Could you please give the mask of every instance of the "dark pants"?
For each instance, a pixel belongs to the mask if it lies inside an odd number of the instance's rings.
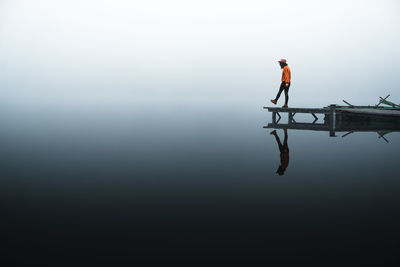
[[[283,90],[284,90],[285,94],[285,103],[286,105],[288,104],[289,96],[288,94],[289,90],[290,84],[289,82],[287,87],[286,88],[286,83],[284,82],[282,82],[280,86],[279,91],[275,99],[276,100],[278,100]]]
[[[288,153],[289,151],[288,142],[287,144],[288,138],[288,134],[286,129],[284,129],[284,141],[283,146],[278,135],[275,135],[276,141],[278,145],[280,152],[281,153]]]

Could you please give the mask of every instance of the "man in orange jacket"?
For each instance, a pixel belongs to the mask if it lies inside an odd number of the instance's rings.
[[[287,64],[287,60],[285,59],[281,59],[279,62],[281,69],[283,69],[282,74],[281,83],[279,91],[275,99],[271,99],[271,102],[275,104],[276,104],[283,90],[284,90],[285,94],[285,103],[283,106],[284,108],[289,106],[288,105],[289,95],[288,95],[291,79],[291,72],[289,67]]]
[[[289,164],[289,153],[288,140],[288,136],[287,129],[284,128],[284,142],[282,146],[282,144],[279,137],[276,132],[276,130],[273,130],[270,134],[275,136],[280,152],[280,165],[277,170],[276,173],[278,173],[280,176],[283,175]]]

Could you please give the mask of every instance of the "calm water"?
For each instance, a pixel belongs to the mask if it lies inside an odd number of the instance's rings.
[[[262,105],[219,103],[164,105],[159,104],[78,106],[56,105],[2,106],[0,115],[1,199],[3,210],[3,231],[7,238],[7,252],[11,261],[16,262],[45,258],[57,261],[80,259],[115,262],[127,260],[141,262],[159,262],[170,260],[189,262],[209,262],[209,255],[220,260],[286,262],[306,262],[320,257],[322,264],[345,258],[353,261],[396,262],[399,254],[400,224],[399,133],[388,133],[388,144],[375,133],[354,133],[342,138],[340,132],[333,138],[326,132],[288,130],[289,164],[283,176],[276,173],[280,163],[280,153],[276,140],[264,126],[271,121],[271,115],[262,109]],[[283,130],[276,130],[280,140],[284,140]]]

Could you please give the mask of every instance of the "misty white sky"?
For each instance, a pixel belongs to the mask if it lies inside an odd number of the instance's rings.
[[[400,4],[397,0],[357,1],[301,1],[297,0],[275,1],[260,1],[204,0],[200,1],[154,0],[133,1],[123,0],[1,0],[0,5],[0,87],[2,101],[117,101],[133,100],[138,101],[248,101],[262,105],[276,94],[281,73],[276,60],[286,57],[292,70],[291,105],[309,105],[313,103],[317,106],[340,102],[343,98],[357,104],[373,104],[378,97],[390,93],[393,101],[400,102],[398,62],[400,58]]]

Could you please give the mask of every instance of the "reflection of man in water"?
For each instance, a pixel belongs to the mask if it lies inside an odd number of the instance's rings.
[[[277,143],[279,147],[280,153],[280,161],[281,161],[280,165],[277,170],[277,172],[279,175],[283,175],[285,171],[288,166],[289,162],[289,150],[287,142],[288,138],[287,129],[283,129],[284,131],[284,142],[282,146],[282,144],[279,137],[276,132],[276,130],[273,130],[270,134],[275,136]]]

